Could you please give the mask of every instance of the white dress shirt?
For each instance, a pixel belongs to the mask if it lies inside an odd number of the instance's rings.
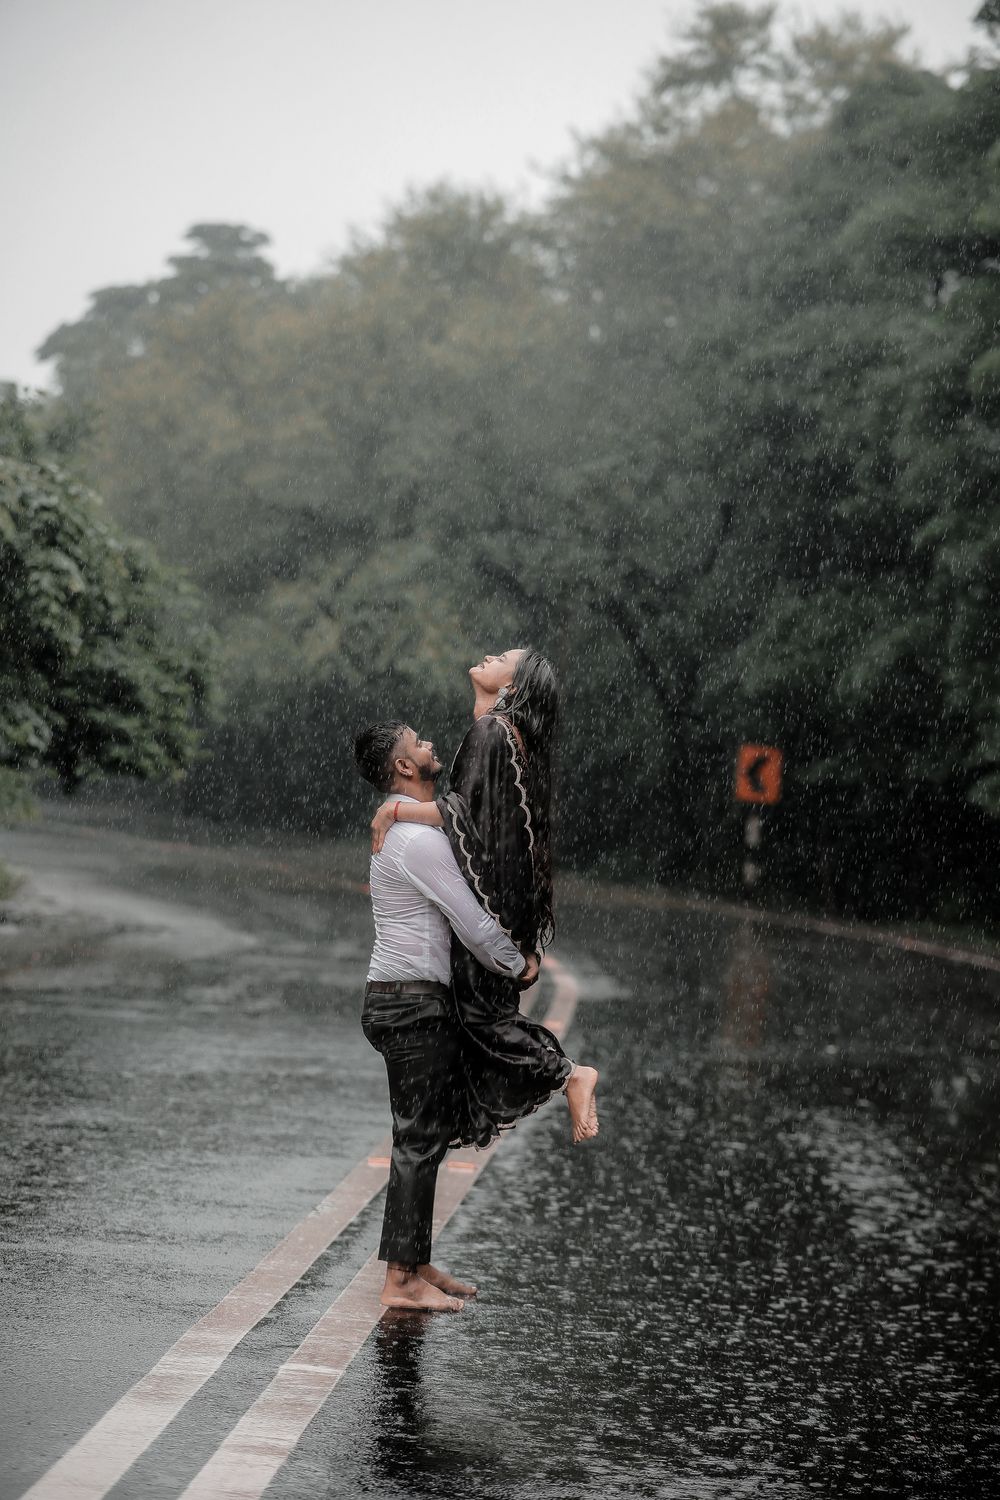
[[[371,859],[370,884],[376,932],[368,979],[382,981],[429,980],[450,983],[450,928],[486,969],[517,977],[525,967],[525,958],[497,922],[479,905],[459,869],[444,830],[420,824],[396,822],[388,830],[381,851]]]

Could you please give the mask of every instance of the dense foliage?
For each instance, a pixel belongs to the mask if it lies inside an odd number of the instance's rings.
[[[194,716],[205,695],[206,633],[197,619],[190,588],[156,563],[144,548],[124,541],[102,516],[100,501],[53,463],[39,459],[35,438],[19,402],[8,392],[0,406],[0,807],[7,814],[24,808],[24,790],[15,772],[41,767],[51,770],[68,791],[93,771],[122,772],[144,778],[169,777],[189,764],[196,746]]]
[[[726,886],[737,872],[738,821],[731,802],[732,753],[744,737],[780,744],[788,760],[787,795],[769,830],[773,881],[855,909],[961,911],[989,897],[1000,810],[1000,683],[994,646],[1000,559],[996,481],[1000,412],[1000,100],[992,18],[984,6],[983,54],[948,80],[901,59],[898,31],[845,24],[796,34],[776,25],[772,7],[706,4],[683,45],[658,61],[629,121],[585,145],[544,212],[528,220],[492,197],[437,188],[400,207],[382,231],[307,283],[279,282],[264,256],[264,236],[239,226],[199,225],[160,282],[98,292],[86,317],[48,338],[65,396],[47,414],[124,524],[188,570],[207,593],[225,643],[228,714],[188,793],[199,809],[330,828],[350,827],[364,805],[345,750],[349,730],[373,712],[401,713],[454,744],[470,704],[463,669],[487,650],[531,638],[556,659],[567,687],[559,820],[562,855],[637,874]]]

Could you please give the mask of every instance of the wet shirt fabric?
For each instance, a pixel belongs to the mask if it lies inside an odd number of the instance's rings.
[[[510,981],[524,970],[524,958],[507,933],[479,903],[460,872],[443,831],[417,824],[396,823],[388,830],[382,850],[371,859],[370,882],[376,937],[367,979],[381,981],[427,980],[450,983],[450,954],[452,931],[463,950],[475,953],[476,963]]]
[[[535,837],[528,792],[528,770],[510,724],[501,714],[488,713],[475,722],[460,747],[451,770],[448,793],[437,801],[456,861],[475,896],[522,950],[538,950],[543,920],[534,880]],[[563,1087],[572,1067],[553,1033],[519,1012],[519,989],[509,977],[487,970],[467,948],[451,940],[451,975],[455,1012],[465,1038],[468,1117],[461,1125],[461,1144],[484,1146]]]

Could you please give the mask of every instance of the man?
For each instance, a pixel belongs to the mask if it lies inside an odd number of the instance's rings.
[[[518,978],[525,988],[537,978],[538,959],[522,954],[495,920],[476,901],[457,865],[442,829],[394,821],[379,853],[372,855],[370,882],[376,933],[361,1021],[366,1037],[385,1059],[393,1120],[393,1148],[379,1257],[388,1263],[381,1301],[385,1306],[457,1312],[477,1290],[439,1270],[430,1261],[433,1206],[438,1167],[456,1130],[462,1041],[449,1007],[450,929],[487,969]],[[400,801],[430,802],[442,768],[432,745],[400,721],[392,721],[365,728],[354,741],[359,772],[378,790]]]

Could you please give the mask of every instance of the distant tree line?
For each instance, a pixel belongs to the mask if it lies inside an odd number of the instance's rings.
[[[216,815],[334,831],[356,828],[366,806],[345,750],[352,729],[373,714],[400,714],[455,745],[471,705],[464,669],[485,651],[532,640],[555,659],[566,689],[557,835],[562,858],[625,875],[726,890],[738,878],[738,817],[732,802],[732,756],[743,739],[779,744],[787,760],[786,797],[767,827],[771,884],[852,911],[960,916],[991,909],[1000,824],[1000,507],[996,488],[1000,430],[1000,119],[995,14],[984,6],[980,54],[948,79],[902,59],[900,30],[848,22],[796,32],[762,6],[705,4],[684,39],[657,62],[628,120],[583,145],[541,214],[519,215],[494,196],[437,187],[413,198],[320,275],[292,283],[275,277],[263,234],[238,225],[196,224],[162,280],[97,292],[87,313],[46,340],[62,391],[31,414],[40,442],[60,442],[68,463],[102,491],[117,522],[195,580],[220,639],[223,709],[185,786],[189,807]]]

